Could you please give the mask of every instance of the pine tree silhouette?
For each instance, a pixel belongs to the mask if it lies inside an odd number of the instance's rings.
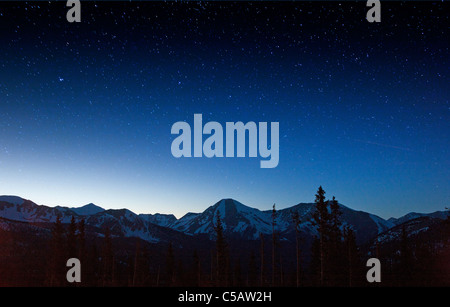
[[[65,271],[66,257],[64,239],[65,236],[64,233],[65,232],[61,221],[60,216],[56,216],[56,221],[54,225],[52,230],[51,249],[51,253],[50,264],[49,266],[50,270],[48,282],[49,286],[61,286],[65,283],[66,279]]]
[[[276,274],[276,251],[277,239],[277,235],[275,231],[276,225],[276,219],[277,215],[275,203],[273,206],[271,218],[272,218],[272,286],[275,286]]]
[[[75,258],[78,256],[77,245],[77,224],[74,216],[71,216],[71,221],[68,228],[67,239],[67,244],[68,258]]]
[[[312,279],[311,281],[315,287],[321,285],[321,258],[320,241],[319,237],[315,236],[314,237],[311,248],[311,261],[309,265],[309,270],[311,271]]]
[[[350,287],[355,286],[355,280],[358,274],[358,270],[360,262],[358,253],[358,249],[356,243],[356,238],[354,233],[352,229],[347,225],[344,229],[344,247],[343,254],[346,255],[346,261],[347,285]]]
[[[112,245],[112,241],[109,229],[105,228],[103,245],[102,250],[101,258],[102,270],[102,280],[103,286],[109,286],[113,285],[114,279],[114,257]]]
[[[320,285],[326,285],[326,273],[327,269],[326,262],[328,254],[327,253],[327,245],[329,241],[330,231],[330,214],[328,210],[327,202],[325,200],[325,192],[321,186],[320,186],[317,192],[315,200],[315,211],[313,215],[313,223],[317,226],[317,230],[319,234],[319,252],[320,270],[319,277]]]
[[[299,287],[300,285],[300,249],[299,242],[300,238],[299,237],[299,233],[300,217],[298,211],[292,211],[291,214],[292,222],[294,226],[295,231],[296,247],[296,286]]]
[[[402,286],[406,286],[410,283],[412,275],[411,273],[413,269],[413,255],[412,248],[410,244],[407,231],[404,224],[401,231],[400,252],[399,273],[401,280]]]
[[[217,276],[217,281],[219,286],[225,286],[226,284],[228,272],[227,273],[228,265],[228,259],[227,244],[224,237],[223,226],[221,220],[220,212],[218,210],[216,213],[216,222],[214,228],[216,235],[216,244]]]
[[[85,225],[85,221],[86,220],[82,219],[78,222],[77,227],[77,231],[78,231],[76,236],[78,244],[78,250],[77,254],[81,264],[81,276],[86,276],[87,270],[87,261],[86,240]],[[82,286],[87,283],[83,282],[80,286]]]
[[[79,247],[78,252],[78,257],[80,260],[81,262],[81,259],[85,258],[86,252],[86,236],[85,225],[85,221],[86,220],[82,219],[78,222],[77,228],[78,232],[77,234],[78,246]]]
[[[91,287],[96,286],[101,286],[103,282],[103,277],[101,274],[103,273],[103,269],[101,265],[99,252],[96,244],[92,244],[89,248],[87,248],[88,253],[86,257],[86,262],[82,262],[82,270],[85,270],[86,274],[82,274],[83,278],[83,284]]]
[[[328,257],[327,261],[329,268],[330,282],[334,285],[341,285],[346,278],[345,274],[342,274],[342,268],[341,266],[344,261],[345,257],[342,251],[342,233],[340,228],[342,224],[341,219],[342,213],[339,206],[338,202],[333,195],[331,202],[328,202],[330,207],[330,230],[328,246],[327,245],[328,253]]]
[[[265,265],[264,248],[265,248],[264,241],[264,237],[262,233],[259,233],[260,241],[260,261],[261,259],[260,268],[260,286],[264,286],[265,284]]]

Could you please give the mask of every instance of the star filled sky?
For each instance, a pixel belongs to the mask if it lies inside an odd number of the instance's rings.
[[[450,191],[449,133],[450,129],[449,78],[449,4],[444,2],[382,2],[381,23],[368,23],[366,2],[99,2],[82,2],[80,23],[67,23],[65,2],[30,2],[0,2],[0,194],[20,196],[45,205],[80,206],[91,202],[105,208],[127,208],[137,213],[172,213],[179,217],[190,211],[199,213],[222,198],[234,198],[249,206],[265,210],[276,204],[280,209],[302,202],[312,202],[318,187],[322,185],[330,199],[333,195],[346,206],[376,214],[384,218],[397,217],[412,211],[431,212],[449,207]],[[171,153],[171,126],[179,120],[193,124],[195,112],[203,114],[203,122],[279,122],[279,165],[271,169],[260,168],[260,158],[174,158]]]

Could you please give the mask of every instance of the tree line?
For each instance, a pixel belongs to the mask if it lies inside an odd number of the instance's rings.
[[[301,231],[301,220],[298,211],[291,211],[291,220],[294,236],[290,243],[280,239],[277,229],[278,212],[274,203],[271,216],[271,235],[259,234],[259,240],[237,242],[226,235],[219,210],[214,217],[214,240],[209,240],[193,247],[186,246],[182,247],[173,242],[152,244],[138,238],[126,238],[113,236],[108,228],[103,229],[101,234],[89,235],[83,218],[77,222],[73,216],[70,224],[63,224],[58,217],[52,227],[49,241],[37,237],[35,244],[30,243],[30,248],[25,248],[18,243],[22,239],[9,237],[11,233],[0,231],[1,243],[4,247],[0,253],[0,273],[4,284],[56,286],[134,286],[138,287],[197,286],[258,286],[267,287],[290,286],[367,286],[365,261],[369,249],[357,245],[354,229],[343,223],[341,209],[335,197],[327,200],[323,188],[319,187],[315,196],[315,209],[311,219],[316,231],[313,240],[306,245],[307,238]],[[409,238],[406,227],[402,229],[402,234],[393,251],[380,246],[371,247],[371,257],[378,257],[382,263],[383,286],[434,285],[450,284],[450,274],[441,274],[450,256],[450,216],[444,223],[437,240],[445,247],[438,252],[431,241],[415,242]],[[77,257],[81,263],[81,284],[66,282],[67,259]]]

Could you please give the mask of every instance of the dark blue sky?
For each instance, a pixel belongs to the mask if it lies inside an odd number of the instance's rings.
[[[82,2],[82,23],[70,25],[65,18],[65,2],[0,3],[0,194],[15,194],[45,205],[79,206],[91,202],[106,208],[128,208],[138,213],[174,213],[179,217],[189,211],[200,212],[221,198],[231,197],[258,209],[270,209],[274,202],[280,209],[301,202],[312,202],[318,186],[322,185],[330,198],[334,195],[342,203],[352,208],[371,212],[386,218],[413,211],[430,212],[449,206],[450,189],[449,136],[450,127],[449,82],[448,3],[421,3],[383,2],[381,24],[370,24],[365,19],[365,2],[328,3],[286,2],[214,2],[122,3]],[[179,120],[193,124],[194,113],[203,113],[203,121],[280,122],[280,161],[275,169],[260,169],[259,158],[174,158],[171,154],[171,125]]]

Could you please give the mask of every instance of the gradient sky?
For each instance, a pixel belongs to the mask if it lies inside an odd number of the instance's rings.
[[[302,202],[312,202],[319,185],[346,206],[373,213],[385,218],[400,216],[409,212],[431,212],[449,207],[450,191],[449,133],[450,129],[448,2],[422,3],[382,2],[382,23],[372,25],[365,20],[366,3],[248,2],[225,3],[221,2],[151,2],[82,2],[82,23],[70,25],[65,18],[67,9],[64,2],[0,2],[0,194],[20,196],[45,205],[80,206],[91,202],[106,208],[128,208],[137,213],[173,213],[179,218],[188,211],[199,212],[223,198],[235,198],[246,205],[269,210],[274,202],[280,209]],[[280,122],[280,158],[278,168],[260,169],[259,158],[174,158],[171,154],[171,125],[179,120],[192,124],[194,113],[203,113],[203,121]]]

